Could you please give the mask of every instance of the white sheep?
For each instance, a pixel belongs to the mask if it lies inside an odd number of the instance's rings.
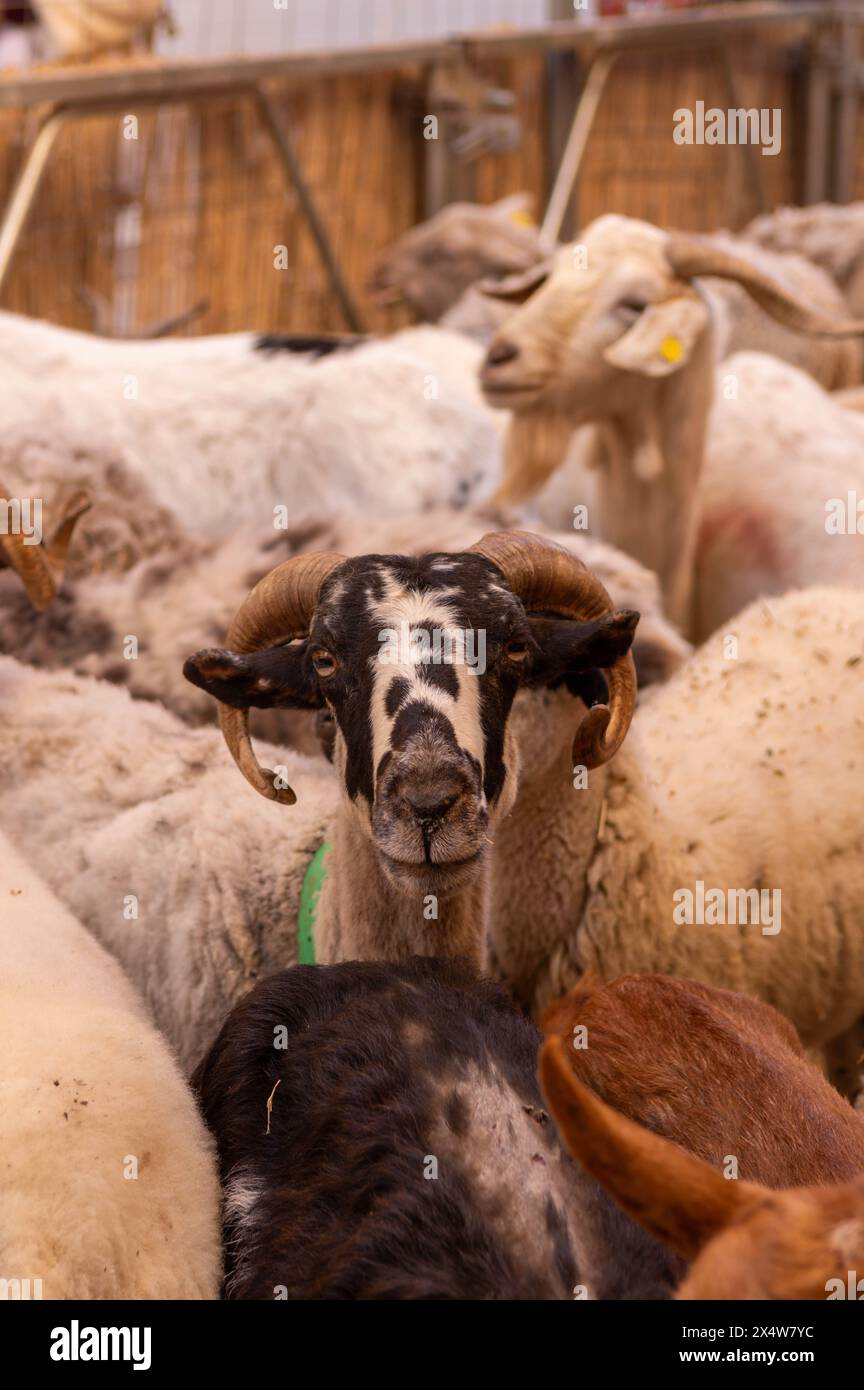
[[[390,304],[404,302],[417,317],[426,321],[443,321],[475,283],[487,277],[503,277],[530,269],[552,250],[531,215],[531,195],[517,192],[489,205],[461,202],[450,204],[399,237],[380,254],[370,278],[369,290],[380,301]],[[465,324],[451,325],[465,330]]]
[[[296,913],[308,861],[325,840],[338,792],[331,768],[323,759],[272,751],[274,762],[288,765],[306,794],[290,821],[280,809],[241,789],[216,728],[190,729],[154,702],[136,701],[110,684],[62,673],[39,671],[7,657],[0,658],[0,707],[3,711],[4,770],[0,776],[0,821],[57,895],[126,969],[187,1070],[197,1063],[229,1009],[258,978],[296,960]]]
[[[188,530],[222,536],[244,521],[272,524],[277,507],[290,519],[309,509],[340,507],[387,514],[469,502],[489,494],[500,469],[499,427],[481,399],[476,383],[479,348],[460,335],[424,327],[408,330],[387,341],[372,341],[311,361],[285,351],[262,350],[253,334],[150,342],[114,342],[0,312],[0,352],[5,371],[0,396],[4,425],[24,439],[35,421],[55,418],[55,451],[62,458],[70,438],[94,440],[101,451],[112,451],[150,484],[155,502],[175,514]]]
[[[587,786],[575,786],[568,745],[569,701],[561,692],[534,697],[513,712],[522,770],[514,812],[497,830],[490,919],[497,966],[520,1000],[538,1013],[588,971],[608,980],[625,973],[661,973],[692,978],[755,995],[786,1013],[808,1044],[817,1047],[851,1027],[864,1011],[864,717],[860,700],[864,650],[864,592],[814,589],[755,604],[709,641],[636,713],[631,732],[612,763],[588,775]],[[679,923],[693,894],[693,918],[698,918],[699,893],[717,889],[729,893],[758,893],[761,921],[739,924],[711,925],[719,909],[705,910],[706,925]]]
[[[762,306],[792,326],[828,334],[862,325],[829,325],[761,272],[708,239],[668,234],[645,223],[610,215],[594,222],[584,234],[584,247],[561,251],[550,277],[507,322],[490,347],[482,375],[489,402],[513,409],[501,501],[514,505],[533,495],[566,460],[568,469],[556,482],[557,506],[586,505],[591,531],[639,558],[659,575],[669,615],[699,640],[756,596],[824,581],[855,585],[862,577],[860,545],[825,530],[832,498],[864,497],[864,433],[859,415],[838,405],[804,374],[774,358],[755,353],[736,355],[716,371],[712,315],[698,283],[701,275],[724,275],[744,288]],[[579,431],[574,455],[571,430],[590,423],[593,428]]]
[[[802,207],[782,207],[757,217],[743,229],[739,236],[772,251],[799,253],[827,271],[841,290],[853,313],[864,315],[864,201],[843,205],[823,203]]]
[[[192,1093],[122,970],[49,890],[5,836],[0,836],[0,1044],[4,1072],[0,1085],[0,1143],[4,1156],[0,1275],[9,1296],[54,1299],[213,1299],[219,1296],[221,1277],[220,1193],[213,1144],[199,1116]]]

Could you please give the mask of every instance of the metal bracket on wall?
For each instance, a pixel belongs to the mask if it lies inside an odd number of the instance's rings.
[[[66,124],[78,118],[128,112],[129,94],[119,97],[105,97],[86,103],[56,104],[43,119],[26,155],[0,222],[0,297],[7,280],[13,258],[59,135]],[[271,99],[260,85],[245,83],[227,91],[253,98],[289,185],[293,188],[327,274],[331,288],[349,328],[355,332],[363,332],[362,320],[343,275],[330,239],[287,128]],[[161,105],[169,101],[204,101],[216,94],[199,88],[187,94],[178,93],[167,98],[158,93],[136,97],[136,104]],[[221,86],[217,94],[224,98],[227,89]]]

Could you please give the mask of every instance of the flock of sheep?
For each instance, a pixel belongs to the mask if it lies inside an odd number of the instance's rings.
[[[864,1296],[864,1122],[859,1095],[864,992],[864,205],[780,210],[737,235],[694,237],[615,215],[598,218],[571,246],[546,246],[518,197],[485,208],[454,204],[383,254],[371,290],[406,302],[425,323],[376,340],[233,336],[118,344],[1,312],[0,560],[0,1142],[5,1164],[0,1279],[50,1298],[827,1298]]]

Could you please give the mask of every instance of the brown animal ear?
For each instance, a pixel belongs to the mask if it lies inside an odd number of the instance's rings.
[[[476,288],[487,297],[518,304],[524,302],[547,280],[552,269],[552,258],[548,258],[526,269],[497,280],[487,277],[477,282]]]
[[[568,1062],[562,1038],[550,1037],[541,1048],[539,1070],[541,1087],[565,1146],[631,1217],[688,1261],[694,1259],[707,1243],[738,1215],[742,1208],[760,1196],[762,1189],[754,1184],[725,1179],[709,1164],[617,1113],[578,1080]]]

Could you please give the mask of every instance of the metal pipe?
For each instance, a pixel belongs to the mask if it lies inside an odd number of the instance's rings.
[[[0,296],[3,290],[14,253],[40,185],[53,147],[66,119],[67,113],[64,108],[58,108],[47,116],[27,154],[17,178],[0,225]]]
[[[256,86],[253,90],[264,123],[270,134],[287,175],[294,187],[325,267],[334,293],[339,303],[346,321],[353,332],[364,332],[362,321],[343,277],[327,231],[321,218],[292,142],[284,125],[270,99],[262,89]]]
[[[610,72],[619,55],[610,51],[599,55],[592,63],[575,113],[568,138],[541,227],[541,236],[551,242],[557,242],[601,98]]]

